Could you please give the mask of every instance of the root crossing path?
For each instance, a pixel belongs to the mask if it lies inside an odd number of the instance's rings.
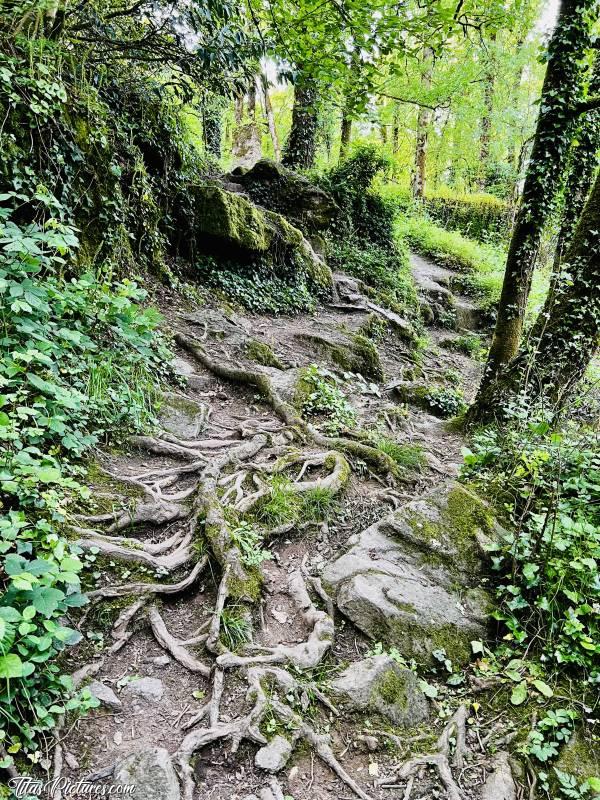
[[[363,531],[373,528],[373,559],[388,518],[419,498],[446,491],[458,473],[462,440],[433,409],[403,399],[406,385],[458,389],[468,397],[476,385],[479,366],[464,355],[438,345],[442,338],[459,334],[431,328],[429,347],[420,355],[409,341],[407,324],[369,302],[355,282],[339,274],[335,302],[303,317],[273,318],[228,313],[218,308],[200,308],[175,315],[167,302],[164,310],[175,330],[181,386],[165,394],[160,426],[152,435],[132,437],[124,451],[101,454],[92,471],[95,507],[70,520],[73,533],[89,556],[89,606],[79,624],[84,639],[72,660],[76,683],[88,685],[101,702],[99,708],[57,734],[53,759],[54,776],[136,784],[136,797],[193,800],[348,798],[440,798],[492,800],[485,787],[495,769],[493,760],[465,730],[466,708],[457,701],[452,718],[440,716],[440,706],[422,696],[415,675],[387,654],[389,648],[375,617],[356,625],[338,611],[335,581],[322,578]],[[418,533],[395,541],[401,557],[419,547]],[[423,260],[417,259],[416,278],[423,277]],[[433,288],[419,282],[424,299]],[[428,591],[439,591],[431,578]]]

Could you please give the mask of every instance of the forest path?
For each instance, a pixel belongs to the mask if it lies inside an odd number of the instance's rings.
[[[314,633],[334,620],[315,606],[303,606],[293,581],[311,584],[356,534],[383,518],[399,505],[449,483],[458,473],[463,436],[448,429],[445,421],[420,408],[402,405],[396,398],[396,385],[409,379],[441,386],[459,386],[471,397],[480,368],[467,357],[438,346],[449,331],[432,328],[421,359],[391,326],[376,341],[384,376],[365,378],[339,363],[357,356],[352,344],[373,315],[353,279],[339,275],[336,302],[299,317],[264,317],[205,307],[179,313],[167,296],[161,305],[180,342],[198,341],[213,366],[202,365],[187,347],[180,347],[175,364],[183,386],[165,396],[161,432],[154,438],[135,437],[125,452],[101,454],[95,494],[99,516],[84,523],[96,532],[87,541],[99,548],[91,579],[94,603],[81,626],[86,635],[73,664],[85,664],[104,706],[75,724],[64,740],[63,776],[135,777],[141,797],[175,800],[180,796],[169,761],[156,767],[156,748],[165,748],[184,774],[182,746],[196,730],[205,731],[192,770],[187,772],[186,799],[235,800],[260,794],[261,800],[281,800],[284,794],[297,800],[338,800],[352,795],[395,800],[405,792],[377,787],[374,781],[410,752],[410,744],[396,752],[384,746],[387,739],[369,740],[369,714],[336,715],[319,697],[343,666],[363,659],[374,643],[336,613],[335,638],[325,659]],[[268,522],[279,532],[263,544],[250,540],[249,561],[268,545],[272,558],[261,563],[264,580],[261,600],[253,606],[232,598],[218,620],[224,553],[206,562],[207,547],[191,544],[189,499],[194,507],[200,471],[200,497],[210,494],[205,475],[219,461],[217,496],[231,528],[245,502],[261,492],[283,453],[294,459],[292,482],[309,480],[329,481],[323,445],[286,426],[256,388],[227,380],[214,372],[233,367],[266,375],[282,401],[293,404],[300,377],[315,364],[324,376],[335,374],[361,428],[391,440],[417,456],[412,466],[403,466],[399,480],[390,482],[362,460],[347,453],[353,471],[343,493],[334,485],[335,500],[323,514],[303,516],[287,526],[275,516]],[[306,668],[271,670],[281,682],[279,693],[273,687],[254,729],[247,730],[236,753],[231,754],[230,733],[252,704],[243,671],[210,667],[224,647],[218,643],[219,629],[230,648],[251,629],[254,647],[303,649]],[[275,781],[255,763],[257,736],[289,733],[290,728],[273,710],[282,699],[308,724],[329,732],[336,764],[355,785],[332,771],[327,753],[316,759],[314,748],[296,750]],[[413,797],[438,797],[435,775],[420,775]],[[438,268],[414,257],[416,280],[444,278]],[[178,593],[147,593],[152,582],[169,586],[181,580],[185,585]],[[141,747],[146,753],[141,768],[126,757]],[[257,366],[255,359],[270,360],[273,355],[279,366]],[[480,798],[474,789],[465,788],[461,798]],[[209,639],[216,618],[217,642]],[[141,786],[140,768],[147,778]]]

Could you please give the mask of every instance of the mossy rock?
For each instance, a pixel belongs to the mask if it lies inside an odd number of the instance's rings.
[[[261,159],[250,169],[242,173],[235,169],[227,179],[241,185],[255,203],[266,208],[273,209],[291,220],[301,229],[310,233],[327,228],[339,210],[330,194],[313,184],[306,178],[269,159]]]
[[[272,367],[282,370],[286,368],[267,343],[252,339],[246,343],[246,355],[253,361],[263,366]]]
[[[333,284],[331,271],[324,261],[316,254],[302,232],[279,213],[259,207],[248,198],[238,193],[228,191],[214,182],[194,186],[192,203],[194,208],[194,229],[191,234],[195,241],[188,254],[199,253],[217,254],[219,258],[226,257],[243,263],[256,255],[265,257],[272,267],[274,274],[284,274],[291,269],[293,273],[306,275],[309,289],[317,294],[330,294]]]
[[[193,440],[198,438],[204,424],[205,410],[202,404],[183,395],[171,392],[167,392],[162,395],[160,415],[160,425],[165,431],[182,440]]]
[[[376,381],[383,381],[384,374],[378,349],[372,340],[359,333],[349,336],[336,332],[329,332],[327,336],[313,333],[306,333],[298,334],[297,338],[314,346],[319,353],[324,354],[331,360],[332,364],[346,371],[359,374]]]
[[[558,770],[574,775],[580,784],[591,777],[600,778],[600,740],[597,735],[593,741],[590,734],[578,729],[572,736],[570,740],[562,749],[557,760],[554,765]]]
[[[331,689],[347,709],[361,711],[376,712],[386,717],[396,725],[403,727],[413,727],[424,721],[429,715],[428,701],[418,686],[416,675],[408,669],[402,667],[389,656],[382,654],[352,664],[331,682]]]
[[[434,650],[443,648],[452,660],[459,663],[469,660],[471,640],[485,638],[487,617],[492,607],[492,600],[484,588],[487,568],[486,548],[503,532],[486,504],[460,484],[454,484],[405,506],[349,540],[350,550],[327,566],[323,574],[324,584],[335,597],[339,609],[362,631],[373,639],[395,645],[405,657],[428,663]]]

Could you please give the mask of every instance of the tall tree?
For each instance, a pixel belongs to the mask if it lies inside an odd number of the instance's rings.
[[[283,164],[291,168],[307,169],[313,166],[316,153],[316,140],[318,124],[318,91],[316,81],[311,77],[304,76],[301,71],[298,81],[294,87],[294,101],[292,115],[292,124],[289,136],[285,146],[282,160]]]
[[[425,195],[427,171],[427,153],[429,134],[433,113],[429,107],[423,105],[418,108],[415,148],[415,159],[412,183],[412,195],[417,200],[423,200]],[[426,94],[431,87],[434,52],[432,48],[426,46],[423,58],[422,84]]]
[[[490,43],[486,55],[486,63],[484,79],[484,109],[481,121],[480,144],[480,170],[479,187],[482,191],[486,188],[487,176],[487,170],[490,152],[490,145],[494,96],[494,91],[496,74],[495,67],[495,55],[494,48],[496,40],[496,33],[492,32],[490,39]]]
[[[556,414],[565,406],[597,351],[600,334],[600,225],[600,176],[597,175],[591,192],[563,258],[564,279],[556,288],[551,301],[539,315],[530,335],[517,356],[502,373],[494,385],[497,416],[502,416],[512,397],[521,395],[536,403],[542,403]],[[494,416],[491,408],[489,417]]]
[[[257,83],[263,102],[264,111],[276,161],[281,160],[281,153],[279,141],[272,104],[269,92],[269,82],[266,73],[262,72],[261,73]]]
[[[598,0],[563,0],[556,25],[548,49],[548,64],[542,92],[539,116],[520,206],[517,214],[509,248],[494,334],[483,378],[475,403],[470,412],[471,419],[475,420],[490,413],[490,404],[494,395],[492,386],[500,370],[516,356],[519,348],[526,306],[544,226],[554,207],[556,196],[562,180],[575,127],[577,103],[582,88],[582,61],[591,44],[591,27],[598,14]]]

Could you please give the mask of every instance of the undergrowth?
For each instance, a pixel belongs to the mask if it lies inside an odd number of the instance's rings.
[[[3,335],[0,341],[0,490],[4,515],[0,523],[0,562],[2,567],[0,609],[0,710],[5,747],[10,757],[19,753],[36,762],[41,756],[39,740],[64,713],[80,711],[96,704],[87,690],[76,694],[54,661],[59,652],[80,638],[80,633],[64,625],[69,610],[87,602],[80,590],[81,551],[64,537],[71,503],[88,499],[89,491],[79,482],[83,472],[80,461],[89,449],[117,432],[138,430],[154,420],[155,388],[165,376],[170,353],[158,330],[159,316],[141,305],[146,294],[132,282],[108,283],[88,273],[72,279],[64,274],[79,245],[75,229],[59,220],[60,205],[54,200],[56,215],[26,226],[17,225],[8,206],[0,210],[0,317]]]

